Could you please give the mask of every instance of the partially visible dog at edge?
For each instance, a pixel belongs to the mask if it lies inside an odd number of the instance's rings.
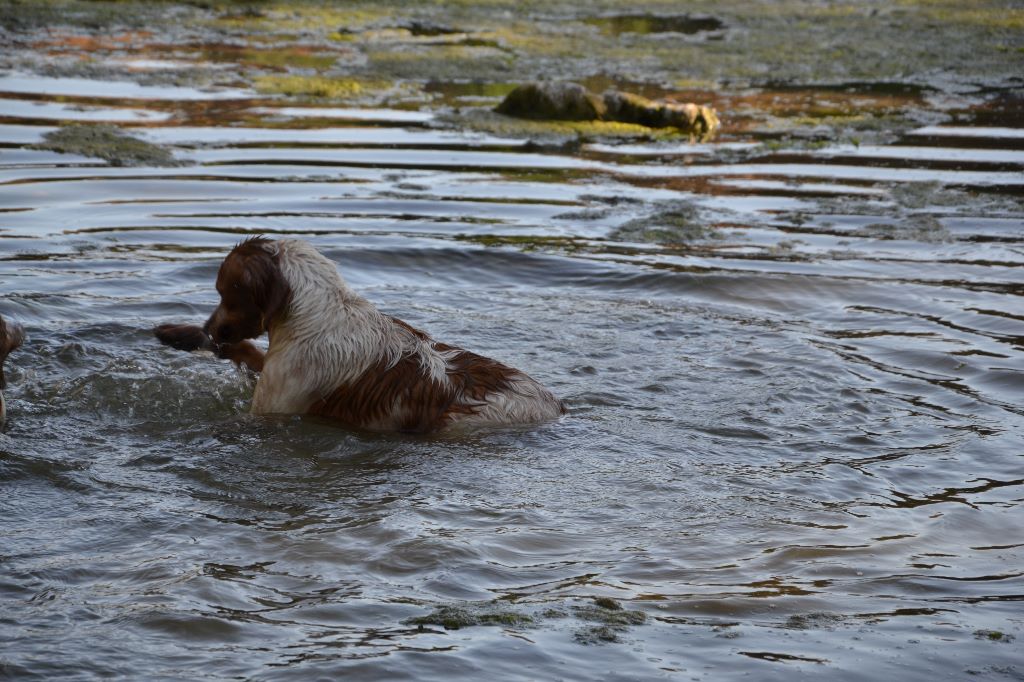
[[[5,322],[0,316],[0,428],[4,425],[6,418],[6,406],[3,391],[6,387],[6,379],[4,373],[4,364],[9,353],[23,344],[25,336],[23,328],[19,324]]]
[[[539,383],[524,373],[494,360],[432,339],[428,334],[382,312],[346,284],[334,264],[306,242],[292,239],[276,241],[257,236],[239,243],[222,262],[215,284],[222,300],[204,326],[165,324],[153,330],[161,342],[182,350],[205,349],[260,373],[250,409],[253,414],[307,414],[333,419],[352,427],[377,431],[432,432],[467,426],[531,424],[556,419],[565,413],[564,404]],[[269,333],[269,345],[266,355],[248,340]]]

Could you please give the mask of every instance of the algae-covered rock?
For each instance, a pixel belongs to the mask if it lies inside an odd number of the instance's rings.
[[[175,166],[182,165],[169,150],[163,147],[131,136],[115,126],[102,125],[73,124],[45,134],[43,143],[34,146],[35,148],[69,154],[76,154],[104,159],[114,166]]]
[[[708,106],[686,103],[657,102],[632,93],[610,91],[599,97],[577,83],[563,82],[537,82],[518,86],[496,107],[495,112],[512,117],[539,120],[572,121],[600,121],[639,125],[648,128],[673,128],[706,136],[718,127],[719,120],[715,111]]]
[[[493,626],[520,627],[531,624],[533,620],[531,616],[513,611],[507,608],[491,605],[468,604],[464,606],[448,605],[442,605],[429,614],[408,619],[406,623],[413,625],[439,625],[448,630],[456,630],[464,627],[479,626]]]
[[[689,103],[680,104],[654,101],[635,94],[616,91],[607,91],[602,98],[606,108],[605,119],[629,123],[634,123],[654,128],[673,127],[703,134],[709,133],[719,126],[719,122],[716,112],[710,107]]]
[[[581,644],[589,645],[620,642],[619,635],[628,631],[631,626],[644,624],[647,620],[646,614],[640,611],[624,609],[618,602],[610,598],[598,597],[593,600],[593,605],[577,606],[573,608],[574,615],[579,619],[593,623],[577,631],[574,636],[575,640]]]
[[[577,643],[589,645],[619,642],[619,629],[603,625],[598,626],[592,626],[581,629],[574,633],[574,638]]]
[[[573,608],[574,615],[583,620],[599,623],[607,627],[624,629],[632,625],[643,625],[647,619],[646,614],[641,611],[624,609],[617,604],[616,608],[611,608],[595,603],[595,606],[578,606]]]
[[[593,600],[595,605],[601,608],[614,611],[623,610],[623,607],[614,599],[607,597],[597,597]]]
[[[517,118],[578,121],[602,119],[605,112],[605,105],[601,99],[577,83],[563,82],[538,82],[521,85],[508,94],[495,110],[499,113]]]

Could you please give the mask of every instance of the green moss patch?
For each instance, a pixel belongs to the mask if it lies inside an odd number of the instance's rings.
[[[367,93],[367,85],[358,80],[347,78],[332,78],[320,76],[260,76],[253,83],[258,92],[268,94],[280,94],[296,97],[304,97],[320,99],[351,99]]]
[[[33,148],[69,154],[75,154],[103,159],[114,166],[178,166],[183,164],[166,148],[131,136],[115,126],[105,125],[87,125],[77,124],[63,127],[44,136],[44,141]]]
[[[645,624],[647,620],[646,614],[640,611],[624,609],[616,600],[601,597],[593,599],[593,604],[573,607],[572,612],[578,618],[591,624],[577,630],[574,634],[574,638],[579,644],[589,645],[619,642],[621,636],[632,626]]]
[[[631,628],[647,622],[646,614],[640,611],[626,609],[613,599],[600,597],[583,604],[578,604],[567,607],[548,607],[528,613],[524,612],[520,606],[499,601],[438,605],[432,612],[405,620],[404,624],[422,627],[431,625],[453,630],[476,626],[493,626],[516,629],[540,626],[545,621],[562,621],[575,618],[579,627],[574,633],[574,639],[579,643],[588,645],[619,642],[621,636]]]
[[[626,140],[690,140],[693,136],[674,128],[655,129],[636,124],[596,120],[582,121],[518,119],[487,111],[473,110],[460,115],[447,116],[442,120],[451,124],[504,137],[525,138],[547,143],[562,143],[570,141],[588,142]]]

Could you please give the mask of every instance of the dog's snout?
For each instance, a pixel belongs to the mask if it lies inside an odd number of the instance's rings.
[[[223,326],[222,321],[223,315],[221,307],[219,305],[211,315],[204,326],[204,332],[214,340],[214,342],[219,343],[222,341],[223,331]]]
[[[214,328],[212,335],[216,343],[230,342],[234,341],[234,328],[229,324],[222,324]]]

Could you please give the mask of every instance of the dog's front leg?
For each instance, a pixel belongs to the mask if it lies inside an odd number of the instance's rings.
[[[251,342],[246,339],[240,342],[232,344],[222,344],[217,347],[216,355],[221,358],[230,360],[240,366],[245,366],[256,373],[263,372],[265,353]]]

